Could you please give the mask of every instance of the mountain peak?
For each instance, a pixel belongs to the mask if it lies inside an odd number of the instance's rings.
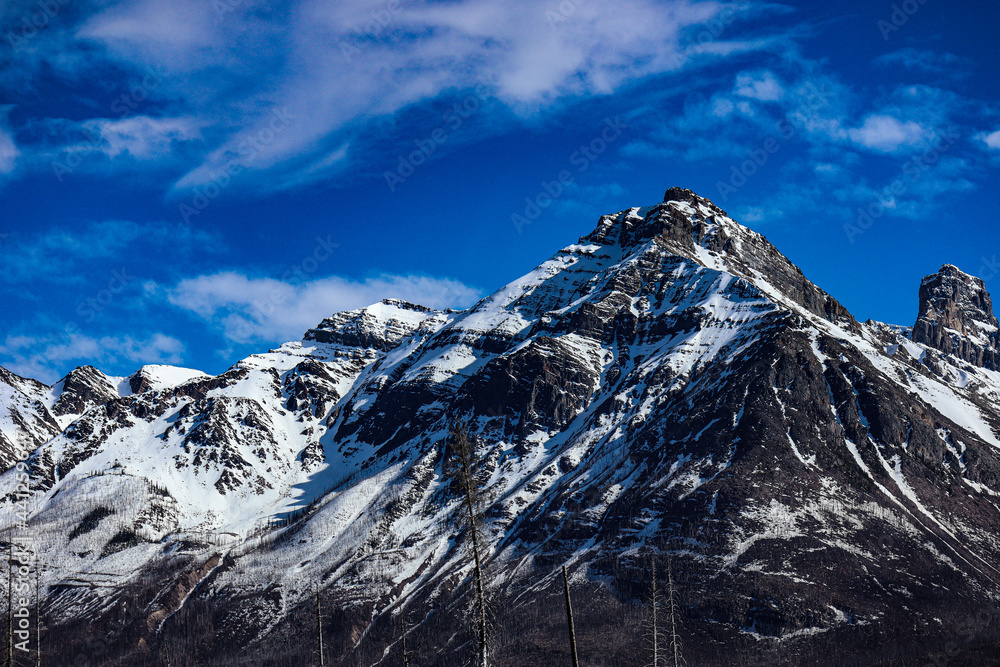
[[[706,198],[702,197],[695,192],[687,188],[679,187],[671,187],[666,190],[662,202],[667,203],[673,201],[683,202],[695,205],[699,203],[706,203],[716,209],[723,213],[716,205]]]
[[[629,251],[651,241],[673,254],[690,259],[698,264],[744,278],[778,299],[785,298],[830,321],[841,321],[850,328],[857,329],[858,323],[842,305],[806,278],[800,269],[796,266],[762,235],[738,223],[711,201],[686,188],[672,187],[666,190],[663,202],[650,207],[638,207],[602,217],[592,233],[580,239],[580,243],[593,243],[618,246]]]
[[[955,265],[945,263],[938,272],[925,276],[921,282],[919,294],[919,312],[912,336],[915,342],[925,344],[979,366],[997,370],[1000,365],[1000,357],[998,335],[998,321],[993,311],[992,300],[983,280],[964,272]]]
[[[207,374],[198,370],[179,367],[155,364],[143,366],[126,379],[129,390],[132,394],[140,394],[147,391],[164,389],[178,385],[199,377],[208,378]]]
[[[941,266],[938,272],[926,276],[922,279],[922,283],[929,282],[942,277],[949,278],[963,282],[973,284],[984,284],[982,280],[961,270],[957,265],[946,263]]]
[[[674,203],[690,205],[696,209],[700,207],[705,209],[712,214],[731,220],[726,211],[722,209],[709,199],[700,195],[692,190],[686,188],[674,186],[667,189],[664,194],[662,204],[669,204]]]
[[[431,312],[430,308],[401,299],[397,298],[383,298],[377,303],[379,304],[416,312]]]
[[[74,369],[53,386],[58,397],[53,408],[53,413],[58,416],[75,415],[81,415],[94,406],[103,404],[118,397],[118,391],[115,385],[107,375],[91,365],[84,365]]]
[[[442,312],[399,299],[384,299],[375,304],[355,310],[337,313],[321,322],[317,327],[306,332],[304,339],[308,341],[384,351],[389,351],[418,330],[429,320],[443,316]]]

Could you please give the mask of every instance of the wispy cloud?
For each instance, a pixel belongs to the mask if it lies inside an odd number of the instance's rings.
[[[381,275],[358,281],[337,277],[327,277],[296,284],[270,278],[251,277],[243,273],[230,271],[187,279],[164,291],[168,303],[192,314],[220,332],[229,342],[238,343],[256,341],[279,342],[300,338],[304,332],[332,313],[371,305],[384,298],[398,298],[430,307],[440,308],[469,306],[480,296],[480,291],[453,280],[421,276]],[[159,286],[149,286],[149,290],[158,290]]]
[[[7,113],[10,107],[0,107],[0,177],[13,172],[20,153],[15,142],[14,135],[10,132],[7,120]]]
[[[153,118],[146,116],[136,116],[119,120],[99,119],[90,120],[81,125],[100,138],[100,143],[93,147],[112,159],[122,156],[127,156],[137,160],[159,159],[171,153],[177,142],[192,141],[200,138],[199,121],[189,118]]]
[[[356,158],[364,143],[353,142],[371,122],[409,108],[479,87],[512,117],[528,119],[587,97],[608,95],[643,78],[705,64],[730,55],[771,48],[775,38],[750,40],[736,28],[743,17],[789,10],[773,4],[728,4],[707,0],[590,0],[586,2],[536,2],[532,0],[465,0],[457,2],[362,0],[287,0],[271,5],[252,0],[225,2],[138,0],[126,3],[85,2],[64,13],[20,52],[14,70],[0,77],[0,85],[16,88],[44,66],[67,78],[90,78],[112,72],[127,91],[139,85],[140,99],[129,101],[128,118],[114,118],[106,102],[89,101],[91,118],[41,119],[40,127],[85,130],[97,138],[94,146],[45,133],[33,149],[49,160],[86,150],[91,168],[123,169],[138,160],[146,170],[164,161],[183,170],[174,182],[177,195],[214,180],[252,145],[252,161],[243,160],[237,180],[274,190],[329,177],[339,163]],[[706,43],[690,41],[714,21],[725,27]],[[273,113],[283,108],[293,120],[274,132]],[[772,82],[764,80],[751,92],[759,96],[775,95]],[[157,72],[151,87],[140,84],[150,70]]]
[[[27,282],[84,283],[87,268],[97,264],[102,270],[116,268],[115,263],[134,260],[135,255],[127,253],[129,249],[143,246],[145,252],[162,252],[163,246],[169,244],[171,252],[184,253],[191,250],[210,251],[219,245],[218,239],[206,231],[177,223],[154,222],[148,223],[117,220],[84,223],[75,228],[53,227],[33,235],[17,234],[5,239],[0,266],[0,282],[17,285]]]
[[[959,76],[968,75],[966,69],[972,65],[972,61],[949,52],[937,52],[932,50],[909,47],[884,54],[875,59],[875,64],[885,67],[901,67],[913,70],[918,70],[933,74],[939,74],[952,73]]]
[[[130,336],[115,336],[95,337],[79,334],[60,336],[9,336],[0,343],[0,354],[5,360],[4,366],[20,375],[37,379],[52,384],[75,366],[87,364],[119,367],[123,364],[177,364],[183,361],[185,346],[176,338],[158,333],[145,338],[137,338]]]
[[[489,0],[448,3],[419,2],[400,5],[397,12],[387,12],[385,2],[305,2],[297,5],[288,34],[292,36],[286,68],[293,68],[269,97],[288,107],[297,119],[264,146],[256,158],[255,168],[286,171],[285,185],[314,178],[316,159],[305,159],[320,146],[328,159],[358,129],[361,119],[393,114],[412,105],[479,86],[516,116],[531,116],[568,100],[612,93],[622,85],[652,74],[678,70],[687,62],[679,39],[682,29],[706,21],[721,10],[716,3],[677,1],[625,0],[621,2],[553,3]],[[269,101],[262,98],[247,106],[257,115],[243,113],[241,127],[206,157],[205,161],[177,182],[180,187],[193,187],[214,178],[238,152],[238,145],[264,131]],[[372,17],[384,14],[385,28]]]
[[[734,93],[738,96],[754,99],[759,101],[772,102],[780,100],[785,94],[785,89],[773,72],[766,71],[758,73],[741,73],[737,76]]]
[[[19,155],[19,152],[10,133],[0,127],[0,175],[7,174],[13,171],[16,162]]]
[[[70,174],[78,171],[116,174],[133,173],[137,170],[161,170],[172,166],[176,168],[190,151],[186,149],[202,142],[201,129],[205,122],[193,117],[179,117],[159,118],[142,115],[120,118],[93,118],[81,121],[73,121],[62,118],[43,118],[32,120],[26,127],[24,133],[33,137],[32,143],[28,144],[23,162],[40,171],[49,171],[61,182]]]
[[[963,195],[976,188],[974,178],[978,171],[972,160],[953,154],[956,137],[941,137],[933,152],[918,151],[900,156],[895,170],[880,178],[874,178],[865,170],[859,168],[865,159],[856,154],[848,154],[843,164],[795,158],[782,166],[777,177],[778,185],[760,200],[742,204],[733,211],[737,219],[748,224],[780,224],[784,221],[819,218],[843,224],[853,223],[861,210],[875,207],[879,218],[913,221],[925,220],[930,212],[940,208],[952,197]],[[816,202],[823,202],[822,211],[817,211]]]

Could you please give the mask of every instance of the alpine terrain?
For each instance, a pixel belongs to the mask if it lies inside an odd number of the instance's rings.
[[[767,241],[688,189],[671,188],[659,204],[603,216],[590,234],[465,311],[438,311],[394,299],[329,317],[296,341],[240,361],[218,377],[182,368],[147,365],[128,377],[111,377],[92,367],[77,368],[52,387],[0,370],[0,547],[28,548],[34,560],[28,595],[42,615],[40,645],[45,665],[316,665],[341,665],[462,665],[476,653],[474,556],[462,485],[449,473],[454,425],[462,424],[474,453],[473,482],[483,509],[481,541],[491,665],[571,665],[561,567],[567,566],[580,665],[759,665],[1000,665],[1000,335],[985,283],[948,264],[922,281],[913,326],[858,321]]]

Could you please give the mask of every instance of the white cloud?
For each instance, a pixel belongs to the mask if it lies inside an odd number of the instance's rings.
[[[693,60],[704,61],[734,53],[772,48],[774,41],[735,41],[739,29],[728,20],[727,33],[693,51],[683,40],[686,31],[697,31],[728,8],[719,2],[691,0],[596,0],[540,3],[535,0],[473,0],[389,3],[384,0],[291,0],[279,11],[262,11],[259,2],[213,3],[202,0],[174,0],[166,12],[161,0],[140,0],[112,5],[91,17],[77,34],[139,69],[151,66],[164,73],[156,94],[177,99],[210,123],[212,141],[202,161],[175,183],[177,194],[212,180],[240,154],[239,147],[263,134],[268,136],[253,153],[253,170],[278,170],[284,177],[267,179],[268,188],[279,188],[326,177],[330,160],[342,159],[340,152],[363,124],[413,105],[480,86],[491,100],[521,116],[533,116],[549,108],[585,96],[609,94],[645,76],[680,70]],[[273,110],[286,107],[294,119],[273,136],[267,134]],[[739,6],[734,17],[779,10]],[[502,114],[491,114],[481,131],[486,133]]]
[[[908,47],[882,55],[875,59],[875,64],[888,67],[899,66],[911,69],[921,70],[934,74],[942,74],[956,69],[961,66],[971,65],[972,61],[947,52],[940,53],[931,50]]]
[[[0,356],[7,358],[3,365],[10,370],[20,375],[37,379],[50,384],[56,381],[74,367],[81,365],[92,365],[100,367],[130,363],[137,367],[146,364],[178,364],[182,362],[185,348],[182,342],[175,338],[159,333],[140,339],[130,336],[115,336],[93,337],[78,333],[57,337],[9,336],[0,346]]]
[[[222,170],[233,168],[231,192],[280,190],[331,178],[360,160],[370,165],[375,150],[391,161],[397,148],[384,143],[413,144],[402,123],[386,143],[370,141],[375,125],[402,120],[399,111],[427,112],[435,101],[450,103],[478,89],[485,110],[448,140],[448,148],[505,131],[513,123],[560,112],[587,97],[616,93],[646,77],[701,67],[735,55],[774,51],[794,40],[792,27],[761,26],[759,17],[793,13],[792,7],[770,3],[726,3],[713,0],[460,0],[441,2],[430,0],[277,0],[273,1],[137,0],[122,2],[85,1],[35,37],[10,68],[0,69],[0,88],[16,91],[31,83],[43,68],[65,81],[106,80],[107,90],[124,91],[128,101],[81,97],[73,116],[90,107],[92,119],[36,118],[17,130],[23,165],[49,171],[54,161],[83,160],[80,169],[153,174],[173,179],[170,196],[187,198],[192,189],[222,177]],[[274,131],[274,112],[286,109],[291,120]],[[81,127],[97,137],[96,146],[80,142]],[[758,95],[772,95],[765,81]]]
[[[383,275],[360,281],[331,277],[295,284],[269,278],[253,278],[237,272],[223,272],[184,280],[168,291],[167,300],[175,306],[188,311],[221,330],[228,340],[239,343],[254,341],[278,342],[297,339],[323,319],[336,312],[368,306],[384,298],[399,298],[432,308],[467,307],[480,296],[480,292],[457,281],[421,276],[405,276]]]
[[[983,136],[983,140],[990,149],[996,150],[1000,150],[1000,129],[990,134]]]
[[[108,118],[93,118],[81,121],[73,121],[62,118],[47,118],[31,121],[32,133],[41,140],[26,151],[26,160],[37,168],[53,172],[60,182],[68,175],[78,170],[90,172],[99,171],[133,169],[140,163],[155,167],[176,164],[182,153],[179,149],[202,141],[201,131],[206,121],[191,116],[156,118],[144,114],[116,119]]]
[[[913,121],[902,121],[893,116],[878,114],[871,114],[865,118],[861,126],[847,131],[848,138],[858,145],[879,152],[890,153],[908,149],[918,148],[924,145],[934,136],[934,132]]]
[[[137,160],[155,160],[170,154],[177,142],[192,141],[200,138],[199,121],[189,118],[153,118],[146,116],[135,116],[116,120],[104,119],[95,119],[84,122],[81,126],[101,139],[92,146],[112,159],[125,155]]]
[[[7,117],[11,107],[5,106],[0,106],[0,176],[13,172],[19,157],[21,153],[16,144],[14,137],[9,130]]]
[[[722,97],[717,97],[711,103],[711,115],[720,118],[727,118],[734,110],[734,105],[729,99]]]
[[[785,89],[772,72],[766,71],[752,74],[746,73],[739,74],[736,81],[735,93],[740,96],[763,101],[778,101],[785,95]]]
[[[0,126],[0,174],[6,174],[13,171],[20,153],[11,134]]]
[[[219,14],[213,8],[211,3],[179,2],[132,2],[126,11],[112,9],[93,17],[78,30],[79,36],[100,41],[113,41],[134,44],[164,55],[194,54],[211,46],[214,29],[218,29]],[[243,3],[232,3],[236,6]]]

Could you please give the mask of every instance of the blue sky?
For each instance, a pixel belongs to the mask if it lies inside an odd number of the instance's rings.
[[[982,277],[1000,293],[997,174],[1000,167],[1000,84],[995,38],[1000,12],[995,2],[719,2],[632,0],[258,1],[250,0],[17,0],[0,4],[0,366],[50,382],[85,362],[122,375],[145,363],[173,363],[218,373],[242,356],[291,340],[330,313],[394,296],[438,307],[462,307],[527,271],[593,228],[600,214],[657,202],[669,185],[692,188],[765,236],[858,316],[909,325],[916,317],[918,280],[948,261]]]

